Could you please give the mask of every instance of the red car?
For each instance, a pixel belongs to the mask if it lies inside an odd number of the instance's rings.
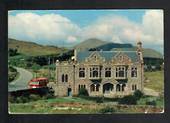
[[[42,77],[40,78],[35,78],[31,80],[30,80],[28,84],[29,88],[38,88],[47,87],[48,81],[49,83],[48,78]]]

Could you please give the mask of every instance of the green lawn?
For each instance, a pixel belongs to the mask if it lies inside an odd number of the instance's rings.
[[[162,92],[164,89],[164,71],[157,71],[155,72],[146,72],[144,73],[145,77],[145,79],[146,77],[148,81],[145,81],[144,86],[145,87],[152,89],[158,92]]]
[[[77,97],[61,97],[59,98],[47,99],[29,102],[27,103],[9,103],[9,112],[12,113],[44,113],[53,114],[51,113],[60,114],[98,114],[102,112],[113,111],[110,113],[140,113],[144,112],[146,108],[151,107],[146,105],[145,104],[146,100],[148,100],[148,98],[155,99],[158,106],[150,108],[151,112],[155,113],[156,112],[160,112],[163,108],[163,100],[159,100],[158,98],[154,97],[145,97],[138,101],[138,105],[131,105],[133,106],[127,105],[118,105],[114,103],[116,102],[111,101],[109,102],[107,101],[103,103],[96,103],[96,101]]]

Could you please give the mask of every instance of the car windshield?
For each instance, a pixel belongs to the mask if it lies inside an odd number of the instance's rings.
[[[30,84],[38,85],[40,83],[37,81],[35,82],[30,82]]]

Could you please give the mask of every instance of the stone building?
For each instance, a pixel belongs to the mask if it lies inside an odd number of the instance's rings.
[[[56,61],[56,82],[53,88],[55,89],[55,95],[60,96],[73,96],[78,94],[80,89],[85,88],[88,92],[90,97],[91,96],[98,96],[113,97],[117,97],[132,94],[136,89],[143,91],[143,86],[144,70],[142,50],[142,43],[138,41],[136,51],[83,51],[77,52],[77,50],[74,51],[74,55],[72,60],[68,61]]]

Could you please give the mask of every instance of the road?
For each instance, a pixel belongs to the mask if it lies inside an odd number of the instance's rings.
[[[17,68],[16,66],[16,68],[20,75],[19,76],[17,80],[13,81],[8,84],[8,90],[9,92],[12,91],[24,89],[27,89],[28,87],[28,83],[33,77],[32,73],[22,68]]]

